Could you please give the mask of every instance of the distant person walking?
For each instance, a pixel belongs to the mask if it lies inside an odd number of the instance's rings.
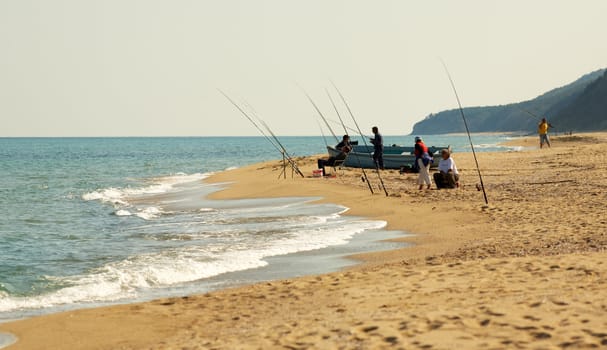
[[[373,160],[377,169],[384,170],[383,151],[383,138],[379,131],[377,125],[372,128],[373,135],[374,133],[374,138],[371,138],[370,141],[374,146]]]
[[[541,122],[538,125],[538,132],[540,140],[540,148],[543,148],[544,143],[546,143],[549,148],[551,147],[548,135],[548,129],[553,126],[547,122],[546,118],[542,118]]]
[[[414,153],[416,157],[415,160],[419,175],[418,180],[419,190],[423,189],[424,185],[427,185],[427,189],[431,189],[432,182],[430,176],[430,166],[433,160],[429,153],[428,147],[424,143],[421,137],[417,136],[415,139],[415,146]]]

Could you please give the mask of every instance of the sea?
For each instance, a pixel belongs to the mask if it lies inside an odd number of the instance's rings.
[[[211,200],[206,197],[230,184],[212,184],[204,181],[213,173],[240,167],[253,163],[281,158],[281,154],[263,137],[110,137],[104,138],[0,138],[0,322],[65,310],[199,293],[258,281],[331,271],[355,263],[344,256],[354,252],[393,248],[395,243],[380,243],[378,239],[393,238],[404,233],[385,231],[386,222],[342,215],[349,209],[337,204],[317,204],[312,197]],[[312,137],[280,137],[281,142],[293,157],[325,153],[325,138]],[[455,152],[470,152],[468,137],[463,135],[423,135],[427,145],[451,145]],[[517,149],[500,146],[510,135],[473,135],[476,151],[513,151]],[[385,144],[412,144],[413,136],[385,136]]]

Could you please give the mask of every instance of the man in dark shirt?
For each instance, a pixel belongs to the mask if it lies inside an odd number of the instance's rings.
[[[334,147],[338,150],[341,151],[339,155],[335,157],[330,157],[327,159],[318,159],[317,164],[318,162],[318,169],[323,169],[323,175],[326,175],[325,167],[326,165],[333,166],[337,160],[344,160],[347,156],[347,155],[352,149],[352,145],[350,144],[350,140],[349,135],[344,135],[341,142],[340,142]]]
[[[346,153],[346,154],[350,152],[352,148],[352,144],[351,146],[349,135],[344,135],[341,142],[338,143],[335,147],[336,149],[341,151],[342,153]]]
[[[373,160],[377,169],[384,170],[383,153],[383,139],[382,135],[378,132],[378,127],[374,126],[372,129],[373,135],[374,133],[374,138],[369,139],[374,146]]]

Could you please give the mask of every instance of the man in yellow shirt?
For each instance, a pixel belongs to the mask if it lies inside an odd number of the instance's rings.
[[[546,118],[542,118],[542,119],[538,126],[538,132],[540,139],[540,148],[543,148],[544,143],[546,143],[550,149],[550,142],[548,136],[548,131],[549,127],[553,127],[547,122]]]

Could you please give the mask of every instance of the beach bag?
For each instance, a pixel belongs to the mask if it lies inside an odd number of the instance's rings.
[[[428,153],[424,153],[421,158],[424,165],[424,166],[428,166],[426,165],[433,163],[433,159]]]

